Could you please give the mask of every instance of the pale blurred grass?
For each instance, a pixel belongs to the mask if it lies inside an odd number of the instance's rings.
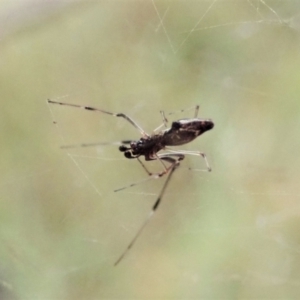
[[[26,19],[2,36],[0,49],[1,141],[2,149],[1,198],[0,296],[5,299],[201,299],[296,299],[300,292],[299,251],[299,160],[300,138],[299,65],[300,61],[298,24],[300,5],[294,1],[253,2],[205,1],[154,1],[161,17],[166,14],[161,25],[152,1],[93,1],[71,5],[30,19]],[[89,149],[61,150],[60,145],[85,142],[108,141],[140,137],[125,121],[66,107],[47,106],[46,98],[60,99],[66,102],[93,105],[110,111],[127,113],[149,132],[161,123],[159,110],[171,111],[201,104],[200,116],[214,119],[215,129],[184,148],[205,151],[213,168],[213,173],[189,172],[187,166],[201,166],[201,161],[187,158],[175,174],[157,214],[129,254],[116,269],[113,264],[144,220],[163,182],[152,182],[114,194],[114,189],[142,178],[145,174],[136,162],[124,159],[115,147]],[[25,1],[16,13],[20,14],[26,5]],[[178,114],[174,118],[189,117],[185,115]]]

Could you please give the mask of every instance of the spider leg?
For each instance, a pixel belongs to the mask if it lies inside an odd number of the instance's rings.
[[[168,168],[166,166],[163,162],[163,160],[167,161],[172,164],[174,161],[174,159],[169,157],[172,156],[180,157],[179,160],[181,160],[185,157],[184,156],[175,154],[167,153],[164,154],[156,154],[157,160],[159,160],[162,164],[162,165],[166,172],[168,172]],[[145,164],[137,157],[138,162],[140,163],[143,168],[147,173],[150,177],[153,173],[149,171]]]
[[[63,149],[78,148],[93,147],[98,146],[115,145],[124,146],[122,145],[130,144],[131,140],[121,140],[123,141],[107,142],[102,142],[86,143],[76,144],[68,145],[64,145],[59,148]]]
[[[206,165],[206,169],[205,170],[201,169],[189,168],[190,170],[201,171],[206,171],[211,172],[212,169],[211,168],[208,161],[206,154],[202,152],[197,151],[181,150],[171,150],[171,149],[166,147],[167,151],[176,154],[188,155],[201,156],[203,158]]]
[[[120,262],[132,247],[135,243],[137,239],[140,235],[152,217],[159,206],[164,195],[166,189],[174,172],[179,165],[184,156],[180,155],[172,154],[161,154],[161,159],[165,160],[172,163],[170,167],[168,169],[169,174],[161,190],[157,199],[152,207],[152,209],[149,214],[147,218],[134,237],[130,243],[122,254],[115,263],[115,266],[120,263]],[[177,159],[176,159],[170,156],[177,156]]]
[[[133,120],[128,116],[122,113],[114,113],[103,110],[98,108],[87,106],[72,104],[61,102],[55,101],[48,99],[48,103],[66,106],[74,107],[83,109],[91,111],[100,112],[116,117],[121,117],[128,121],[131,125],[132,125],[144,136],[150,137],[134,120]]]
[[[118,192],[125,189],[138,185],[142,183],[153,179],[157,179],[163,176],[168,173],[173,166],[174,162],[175,161],[179,161],[183,160],[184,156],[184,154],[178,153],[165,153],[163,154],[158,154],[157,156],[159,160],[163,160],[167,161],[172,164],[168,167],[165,167],[163,171],[155,173],[150,172],[142,162],[141,160],[137,158],[138,161],[142,166],[149,176],[149,177],[143,179],[120,188],[114,190],[114,192]],[[172,158],[171,156],[174,156],[178,158],[176,159]]]
[[[194,118],[197,118],[199,110],[199,105],[195,105],[197,106],[188,107],[190,108],[180,110],[173,112],[167,113],[167,115],[171,115],[175,114],[179,112],[181,113],[185,111],[188,111],[194,109],[195,111]],[[166,128],[168,128],[168,118],[167,120],[165,111],[160,111],[161,116],[162,118],[163,124],[162,124],[153,130],[153,132],[155,132],[159,130],[164,126]]]
[[[165,113],[164,111],[160,111],[162,117],[163,123],[163,125],[167,128],[168,119],[166,118]]]
[[[143,168],[147,173],[150,177],[152,174],[141,160],[137,157],[138,162],[140,163]]]
[[[153,134],[154,133],[160,130],[161,130],[162,126],[163,127],[167,128],[168,127],[167,125],[168,121],[165,115],[165,112],[164,111],[160,111],[160,115],[161,113],[163,123],[153,130]]]
[[[180,112],[181,113],[186,111],[193,110],[194,108],[195,112],[194,117],[195,119],[198,115],[199,109],[199,105],[195,105],[197,106],[188,107],[190,108],[183,109],[173,112],[168,113],[168,115],[172,115]]]
[[[190,108],[182,109],[177,111],[171,112],[166,114],[169,115],[174,115],[172,114],[180,113],[191,110],[195,110],[194,117],[195,118],[197,118],[199,110],[199,105],[195,105],[197,106],[188,107]],[[167,120],[166,115],[164,111],[160,111],[163,121],[163,125],[164,123],[165,127],[167,127],[168,119]]]

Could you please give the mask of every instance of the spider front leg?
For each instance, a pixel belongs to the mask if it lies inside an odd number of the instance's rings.
[[[89,106],[80,105],[74,104],[70,104],[68,103],[55,101],[48,99],[48,103],[53,104],[61,105],[64,106],[68,106],[83,109],[90,111],[99,112],[110,115],[116,117],[120,117],[125,119],[126,120],[133,126],[144,136],[150,137],[149,136],[133,119],[132,119],[128,116],[122,113],[114,113],[110,112],[97,108]]]
[[[123,141],[107,142],[100,142],[88,143],[76,144],[68,145],[64,145],[59,148],[63,149],[78,148],[94,147],[99,146],[119,145],[120,146],[119,149],[120,149],[127,146],[124,145],[129,144],[133,141],[129,140],[121,140]]]
[[[164,160],[171,163],[170,167],[167,168],[167,171],[164,171],[160,173],[156,173],[160,176],[156,178],[158,178],[166,174],[166,173],[170,173],[169,174],[160,192],[158,197],[152,207],[152,209],[149,214],[147,218],[134,237],[123,253],[115,263],[115,267],[124,257],[132,247],[135,243],[138,238],[158,208],[164,195],[166,189],[174,172],[179,165],[181,160],[185,157],[184,156],[180,154],[179,155],[173,154],[160,154],[160,159]],[[174,156],[178,158],[174,158],[174,157]]]

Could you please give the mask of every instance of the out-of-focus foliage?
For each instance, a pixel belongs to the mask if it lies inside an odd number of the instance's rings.
[[[0,31],[1,167],[0,204],[0,299],[292,299],[297,299],[300,291],[299,226],[300,72],[300,2],[289,0],[191,1],[63,1],[47,10],[24,0],[13,7],[4,2],[0,7]],[[139,133],[126,122],[109,116],[66,107],[48,106],[46,98],[59,99],[64,102],[91,105],[110,111],[127,113],[149,132],[161,124],[160,110],[175,111],[200,104],[200,116],[214,119],[215,128],[183,148],[205,151],[213,169],[212,173],[190,171],[187,167],[200,168],[205,164],[197,158],[186,158],[174,175],[160,208],[138,241],[118,267],[112,266],[145,219],[165,179],[149,182],[117,193],[113,190],[144,178],[146,174],[136,161],[125,159],[115,146],[75,149],[59,149],[63,145],[139,138]],[[193,116],[192,110],[170,116],[170,120]],[[149,168],[155,170],[161,166],[150,162]]]

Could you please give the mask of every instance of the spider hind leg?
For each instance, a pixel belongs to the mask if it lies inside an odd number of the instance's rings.
[[[168,169],[168,176],[158,196],[158,197],[152,207],[152,209],[148,215],[147,219],[145,221],[135,235],[130,243],[125,250],[114,264],[115,266],[119,264],[135,243],[150,220],[155,213],[159,206],[164,195],[166,189],[174,172],[178,167],[180,165],[180,161],[185,157],[182,155],[171,154],[171,155],[166,154],[165,153],[165,157],[164,157],[159,158],[173,163],[171,165]],[[177,159],[172,157],[170,156],[177,156]],[[163,173],[166,174],[165,170],[164,172],[158,173],[161,174]],[[164,155],[164,154],[161,154],[161,156]]]

